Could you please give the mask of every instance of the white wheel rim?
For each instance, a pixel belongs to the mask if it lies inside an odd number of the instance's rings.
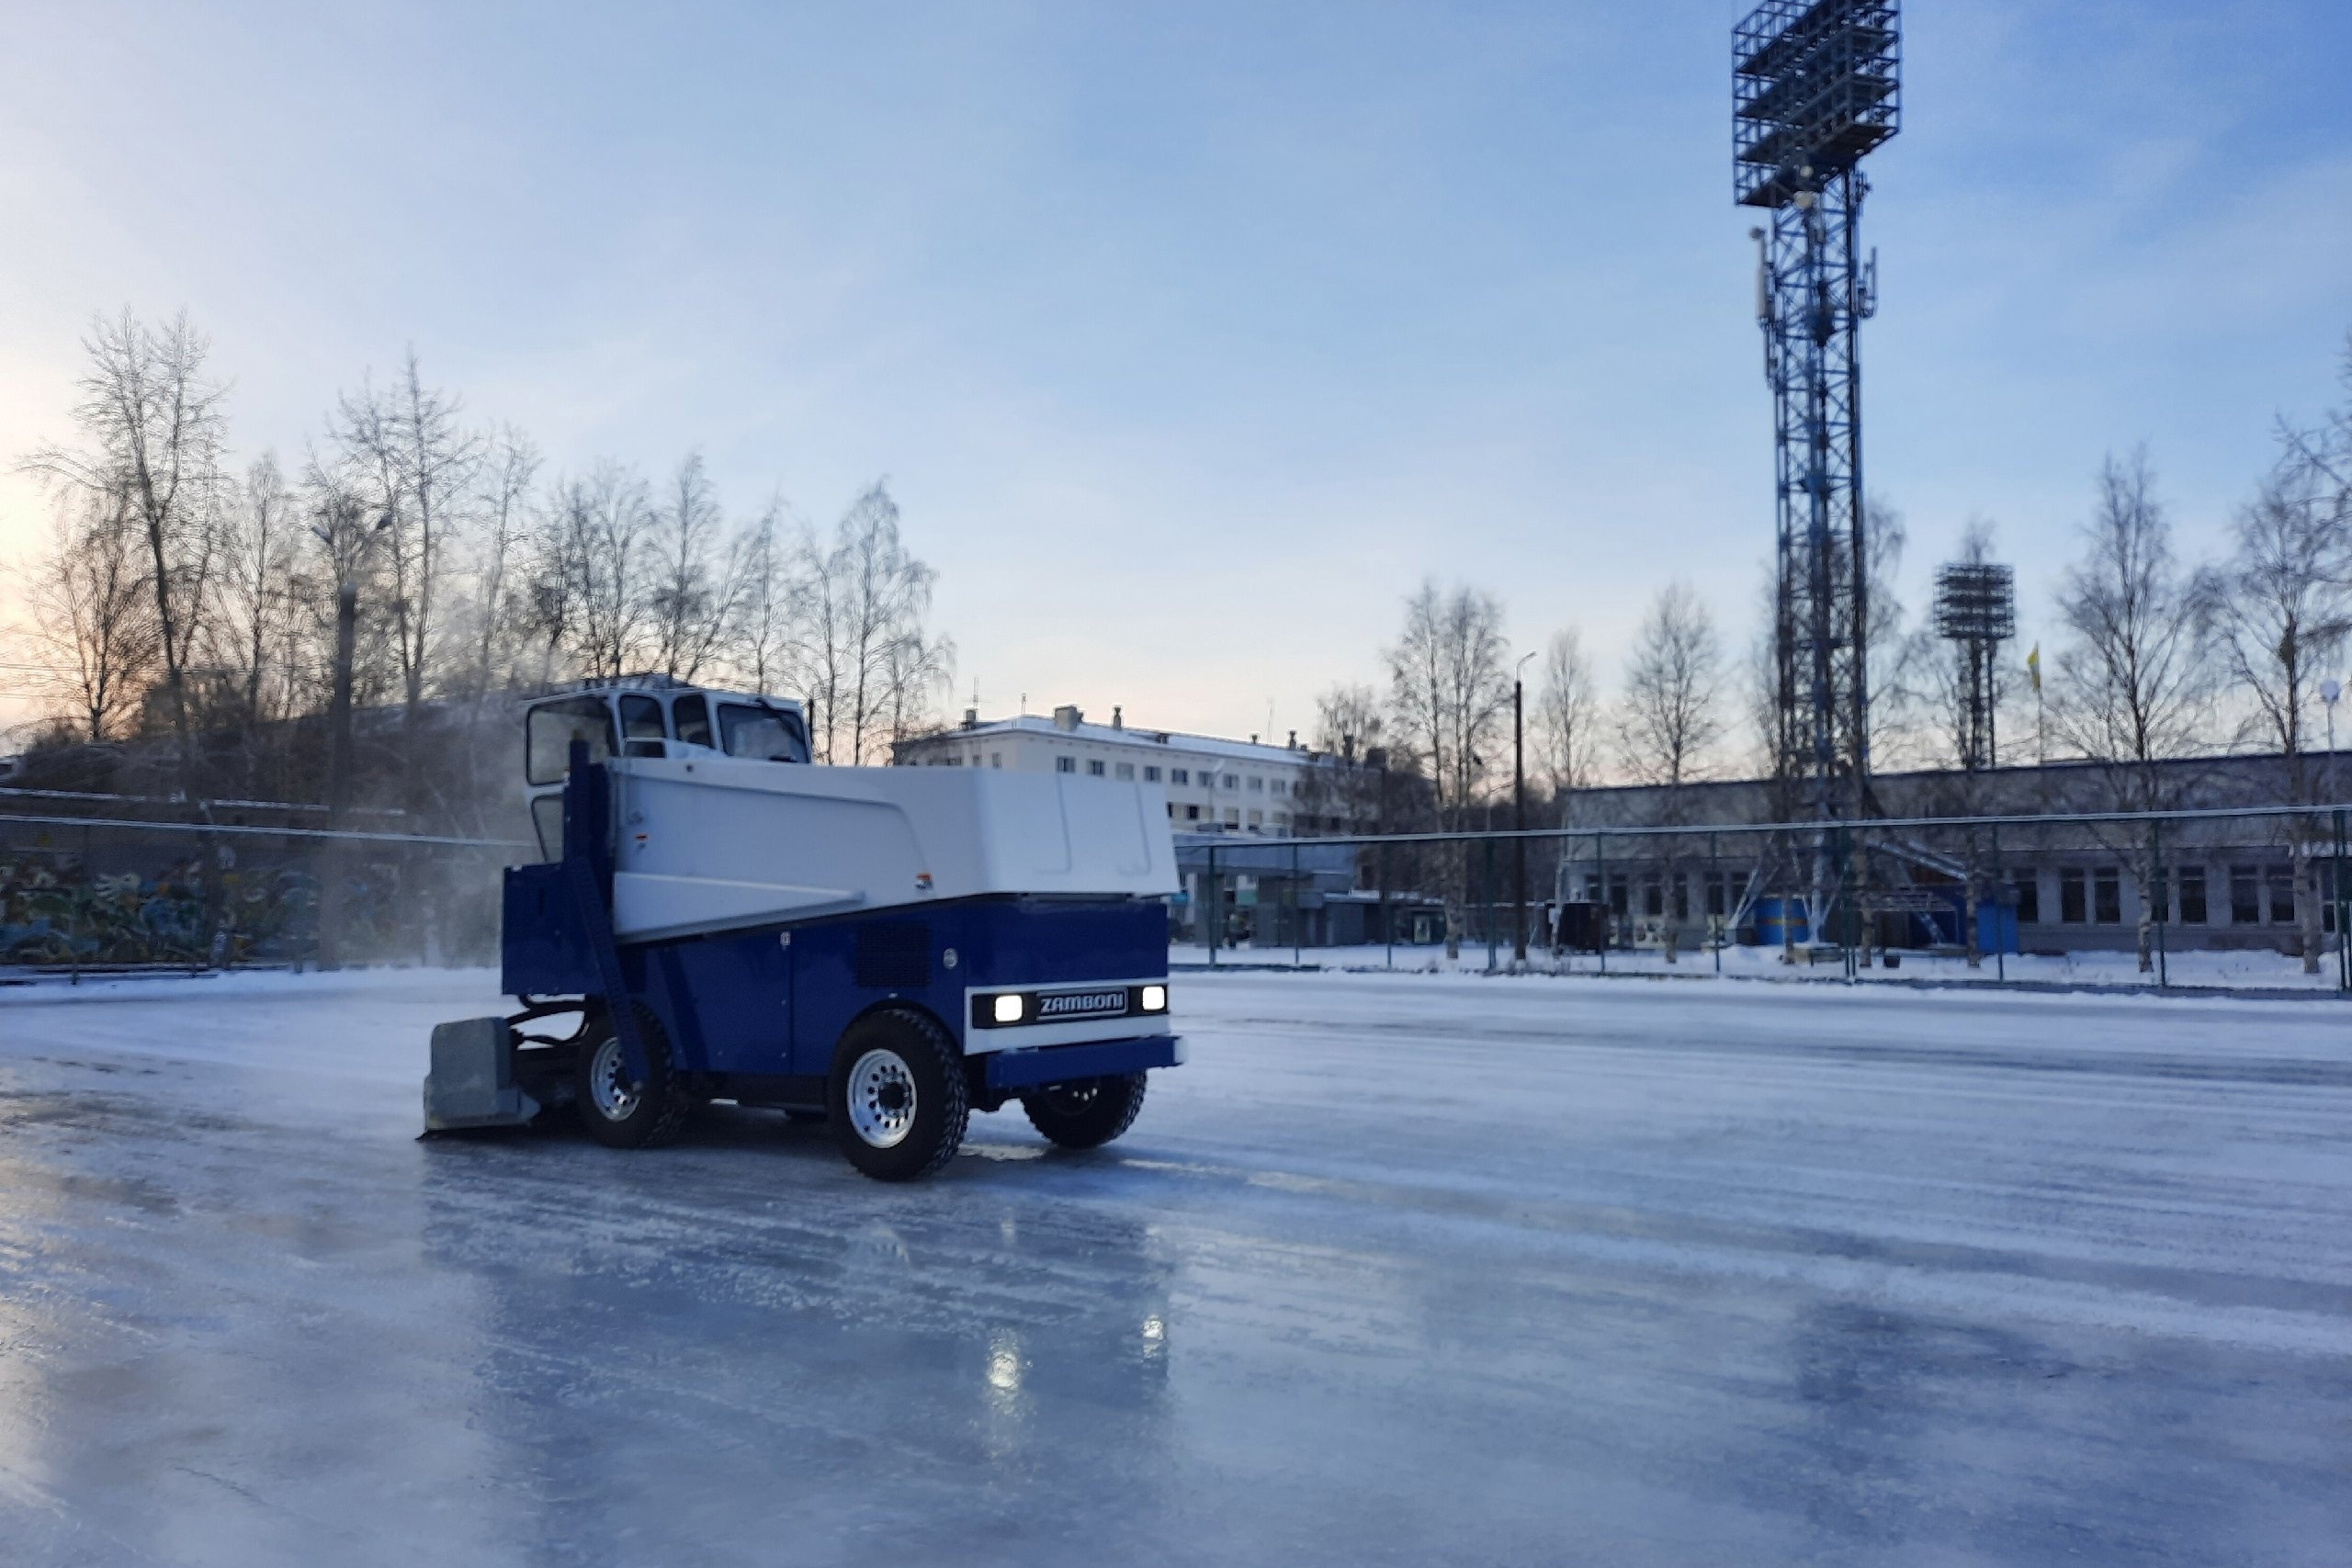
[[[610,1037],[600,1043],[592,1058],[589,1077],[590,1097],[598,1114],[610,1122],[626,1121],[637,1109],[640,1100],[640,1089],[627,1079],[621,1045],[616,1037]]]
[[[883,1150],[897,1146],[910,1134],[917,1109],[916,1085],[906,1061],[895,1052],[878,1047],[861,1055],[852,1066],[847,1088],[847,1111],[852,1127],[863,1143]]]

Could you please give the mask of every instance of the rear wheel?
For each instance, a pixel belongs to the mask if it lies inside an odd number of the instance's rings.
[[[581,1123],[594,1140],[613,1147],[641,1148],[673,1141],[683,1130],[697,1102],[671,1064],[666,1035],[648,1009],[635,1010],[639,1037],[647,1060],[645,1076],[638,1080],[628,1072],[620,1042],[607,1014],[597,1017],[580,1047],[575,1079],[575,1101]]]
[[[867,1015],[848,1028],[837,1047],[828,1082],[827,1121],[843,1154],[859,1171],[880,1180],[903,1181],[928,1176],[946,1165],[961,1145],[969,1114],[967,1086],[952,1038],[931,1018],[912,1012],[886,1010]]]
[[[1146,1073],[1138,1072],[1049,1086],[1023,1097],[1023,1109],[1035,1130],[1060,1146],[1076,1149],[1097,1147],[1120,1136],[1133,1124],[1143,1104],[1146,1089]]]

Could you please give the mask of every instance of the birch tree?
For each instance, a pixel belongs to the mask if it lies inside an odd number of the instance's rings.
[[[2313,802],[2313,782],[2305,760],[2317,683],[2333,667],[2352,631],[2352,598],[2347,598],[2347,578],[2352,575],[2352,523],[2334,504],[2323,475],[2291,448],[2234,522],[2233,554],[2220,574],[2221,612],[2216,620],[2231,681],[2251,699],[2255,724],[2283,761],[2288,802],[2299,805]],[[2322,943],[2313,857],[2320,842],[2315,823],[2302,822],[2292,865],[2303,972],[2317,974]]]
[[[1466,826],[1470,807],[1490,775],[1502,739],[1511,691],[1508,643],[1501,630],[1501,606],[1494,595],[1464,585],[1442,592],[1431,579],[1407,600],[1403,632],[1385,654],[1390,678],[1391,715],[1398,739],[1429,774],[1439,828]],[[1468,897],[1467,859],[1455,845],[1446,853],[1445,899],[1448,956],[1458,956]]]
[[[125,310],[118,318],[98,318],[82,343],[89,361],[74,417],[85,439],[81,447],[43,447],[22,466],[49,483],[110,507],[119,502],[143,548],[145,588],[153,610],[153,634],[176,747],[180,787],[192,800],[200,793],[188,680],[189,657],[200,642],[214,560],[223,453],[226,446],[225,389],[206,371],[209,344],[182,313],[156,327]]]
[[[807,612],[797,652],[818,761],[858,765],[888,761],[889,742],[905,737],[933,703],[950,673],[953,646],[931,637],[926,626],[936,572],[907,551],[899,532],[899,511],[884,483],[876,483],[855,500],[837,525],[831,547],[819,555],[813,539],[806,544]]]
[[[743,543],[727,538],[724,514],[699,453],[691,453],[679,464],[662,505],[653,514],[647,553],[651,574],[649,609],[654,624],[655,660],[665,673],[689,682],[720,649],[733,622],[742,587]]]
[[[2069,640],[2058,654],[2052,722],[2064,743],[2096,764],[2102,806],[2112,810],[2154,812],[2183,807],[2196,782],[2183,769],[2164,764],[2207,750],[2216,718],[2220,662],[2212,657],[2216,586],[2210,573],[2183,565],[2175,554],[2170,520],[2155,492],[2153,472],[2143,449],[2124,461],[2110,457],[2100,471],[2097,509],[2081,531],[2085,554],[2065,572],[2057,606]],[[2133,867],[2142,892],[2137,946],[2141,972],[2152,970],[2152,934],[2158,897],[2154,844],[2135,832],[2108,840]]]

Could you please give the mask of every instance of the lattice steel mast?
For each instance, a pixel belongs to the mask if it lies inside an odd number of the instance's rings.
[[[1758,310],[1773,400],[1777,458],[1776,697],[1781,770],[1802,785],[1801,811],[1822,821],[1858,818],[1866,810],[1870,724],[1868,653],[1870,559],[1863,497],[1859,324],[1874,310],[1875,259],[1864,261],[1857,231],[1866,185],[1859,161],[1895,133],[1899,121],[1899,19],[1897,0],[1766,0],[1734,29],[1736,197],[1771,215],[1770,226],[1750,231],[1758,243]],[[1807,908],[1813,933],[1821,935],[1837,893],[1838,854],[1826,831],[1811,855]]]

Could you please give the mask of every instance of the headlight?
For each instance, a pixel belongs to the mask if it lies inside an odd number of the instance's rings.
[[[994,1021],[1000,1024],[1018,1023],[1023,1016],[1024,999],[1020,994],[1003,994],[993,998],[992,1011]]]
[[[1164,1012],[1167,1009],[1168,1003],[1167,987],[1163,985],[1147,985],[1141,988],[1140,1004],[1141,1010],[1148,1013]]]

